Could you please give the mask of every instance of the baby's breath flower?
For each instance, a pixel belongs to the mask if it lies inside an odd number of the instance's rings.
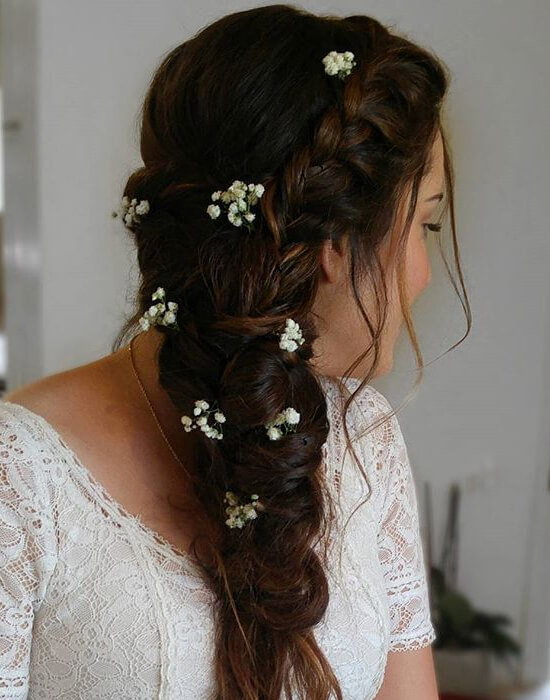
[[[142,200],[135,208],[135,213],[140,216],[142,216],[148,213],[150,209],[150,206],[148,201],[146,200]]]
[[[286,422],[293,425],[298,423],[300,418],[300,414],[293,408],[292,407],[288,407],[285,411],[286,417]]]
[[[141,217],[146,215],[150,210],[150,205],[147,199],[138,201],[135,197],[131,201],[126,195],[121,198],[121,206],[119,211],[113,211],[111,216],[116,217],[120,216],[123,220],[124,224],[127,228],[131,229],[135,223],[139,223],[141,221]]]
[[[242,528],[246,523],[246,521],[257,518],[257,510],[265,510],[259,499],[257,494],[253,494],[251,503],[239,504],[239,500],[235,493],[231,491],[227,491],[224,500],[230,505],[224,510],[229,517],[225,522],[230,528]]]
[[[290,318],[286,320],[286,326],[284,331],[280,336],[280,340],[279,347],[288,351],[294,351],[305,342],[303,335],[298,323]]]
[[[272,426],[267,429],[267,434],[270,440],[276,440],[281,438],[283,434],[281,430],[276,427]]]
[[[218,218],[221,212],[220,206],[212,204],[207,207],[207,212],[211,217],[213,219]]]
[[[350,51],[340,52],[334,51],[330,51],[322,60],[325,67],[325,72],[329,75],[336,75],[338,78],[343,79],[349,74],[354,66],[357,65],[354,60],[354,54]]]
[[[226,499],[228,503],[232,506],[238,504],[238,499],[234,493],[230,491],[226,491]]]
[[[185,415],[181,417],[181,421],[187,433],[198,427],[209,437],[215,439],[223,439],[223,433],[217,428],[208,423],[210,414],[214,413],[214,417],[217,424],[220,425],[226,421],[224,414],[220,411],[216,409],[210,409],[210,404],[205,400],[196,400],[194,406],[193,411],[193,415],[198,417],[195,419]]]
[[[298,424],[300,419],[300,414],[292,407],[288,407],[276,415],[275,419],[265,424],[267,434],[270,440],[278,440],[286,433],[295,431],[294,426]]]
[[[166,311],[165,296],[165,291],[163,287],[158,287],[156,291],[152,294],[152,301],[158,300],[156,304],[151,305],[138,321],[143,330],[148,330],[151,325],[161,325],[173,328],[179,330],[176,318],[176,314],[178,309],[178,303],[170,301],[168,303],[168,311]]]
[[[234,213],[235,212],[229,212],[228,215],[228,220],[233,224],[238,227],[242,225],[242,218]]]
[[[226,191],[219,190],[212,193],[211,197],[212,201],[220,201],[227,205],[227,218],[235,227],[240,227],[244,224],[249,230],[252,230],[252,223],[256,217],[250,210],[251,206],[255,205],[265,190],[264,185],[251,183],[247,184],[240,180],[234,180]],[[210,204],[206,210],[209,216],[213,219],[219,218],[222,209],[217,205]]]

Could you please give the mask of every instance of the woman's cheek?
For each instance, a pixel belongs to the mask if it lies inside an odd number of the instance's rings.
[[[430,284],[431,280],[431,268],[430,261],[428,255],[426,255],[424,282],[423,289],[427,287]]]
[[[411,303],[429,284],[431,280],[431,268],[425,240],[423,239],[411,246],[408,257],[408,264],[409,286],[411,298]]]

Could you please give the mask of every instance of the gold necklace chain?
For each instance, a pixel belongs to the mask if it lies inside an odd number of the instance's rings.
[[[143,385],[138,375],[134,360],[132,345],[137,336],[134,336],[130,342],[129,347],[128,345],[132,369],[142,392],[146,400],[156,424],[159,430],[172,454],[188,475],[189,473],[172,447],[164,432],[164,431],[159,421]]]

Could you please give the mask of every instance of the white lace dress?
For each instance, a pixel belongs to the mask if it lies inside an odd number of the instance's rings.
[[[16,403],[0,400],[0,699],[113,700],[209,700],[214,697],[212,664],[215,602],[206,589],[194,559],[176,548],[113,500],[43,417]],[[414,649],[430,644],[435,638],[429,610],[426,572],[419,532],[416,493],[403,436],[395,417],[365,436],[360,432],[392,407],[381,393],[368,384],[348,414],[348,424],[356,451],[372,486],[373,494],[355,513],[346,527],[341,570],[338,564],[339,544],[329,573],[330,603],[314,634],[338,677],[345,700],[368,700],[375,697],[382,683],[388,652]],[[350,453],[344,454],[341,395],[334,381],[322,376],[329,409],[330,433],[323,449],[341,523],[353,507],[367,495],[367,487]],[[351,389],[359,380],[347,380]]]

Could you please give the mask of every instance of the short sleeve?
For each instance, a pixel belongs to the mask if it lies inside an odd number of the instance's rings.
[[[420,532],[416,490],[407,449],[398,420],[396,416],[381,420],[392,411],[392,406],[382,394],[369,385],[369,392],[360,402],[363,413],[369,413],[366,422],[376,426],[369,436],[369,454],[374,480],[374,485],[378,492],[375,501],[378,505],[378,530],[377,534],[378,558],[383,574],[388,599],[390,622],[390,651],[401,651],[417,649],[430,644],[437,637],[431,620],[427,576]]]
[[[57,540],[51,502],[51,494],[39,451],[29,428],[17,419],[16,412],[0,400],[0,698],[14,700],[27,698],[29,686],[29,670],[34,618],[42,602],[46,587],[57,561]]]

